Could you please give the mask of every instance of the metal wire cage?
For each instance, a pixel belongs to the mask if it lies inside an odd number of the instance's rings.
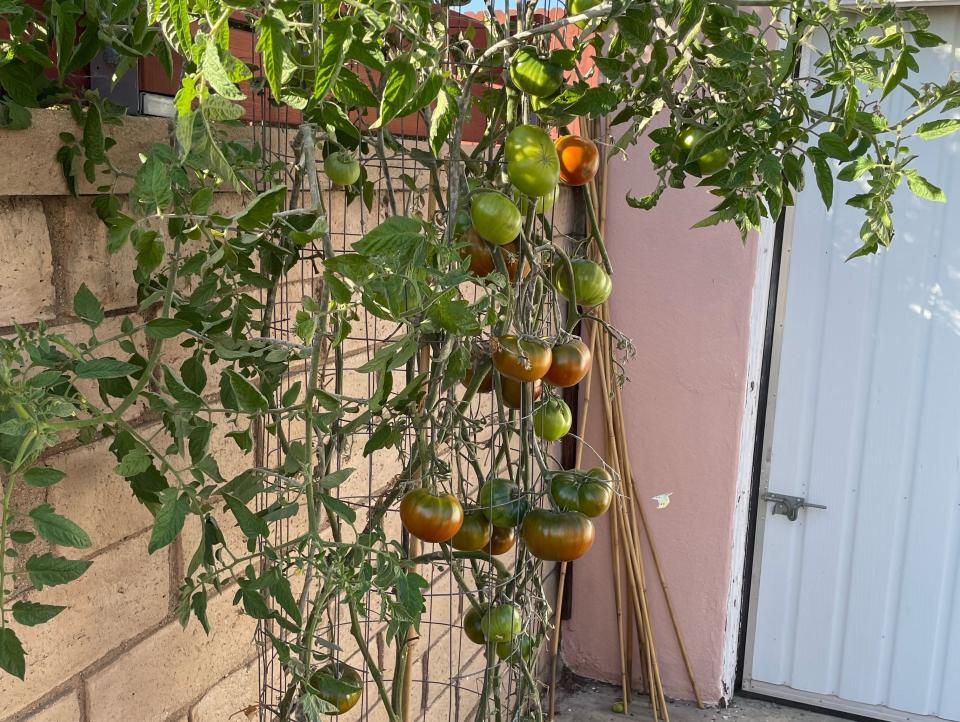
[[[485,646],[472,643],[463,633],[463,616],[470,606],[446,564],[430,564],[418,569],[430,584],[425,592],[426,608],[410,656],[406,692],[397,696],[403,720],[519,719],[531,704],[515,668],[487,659]],[[334,254],[349,252],[354,243],[394,213],[443,222],[442,214],[437,213],[427,187],[431,170],[406,151],[360,157],[373,194],[353,195],[331,184],[325,175],[319,172]],[[401,469],[398,459],[412,448],[412,432],[396,447],[364,455],[362,449],[376,428],[368,423],[351,436],[332,462],[333,469],[355,468],[350,481],[337,489],[338,498],[354,510],[362,522]],[[272,102],[265,89],[253,95],[253,132],[267,162],[284,176],[291,189],[290,207],[309,205],[308,191],[294,185],[299,112]],[[360,316],[343,342],[345,364],[338,382],[347,394],[367,398],[376,391],[377,379],[360,369],[380,347],[403,333],[402,325],[375,316],[360,307]],[[317,299],[323,272],[321,247],[305,248],[302,259],[288,274],[272,299],[272,337],[293,339],[296,314],[307,295]],[[376,720],[385,718],[377,693],[349,633],[350,620],[343,609],[334,607],[324,637],[339,649],[335,656],[362,671],[364,682],[360,703],[337,720]],[[259,626],[260,721],[273,722],[289,683],[268,636],[287,634],[268,619]],[[395,678],[393,645],[388,645],[376,598],[369,593],[364,603],[363,632],[389,687]],[[485,12],[461,12],[443,5],[433,8],[452,42],[483,43],[487,13],[498,10],[490,4]],[[500,421],[490,401],[479,396],[470,407],[477,424],[472,437],[482,460],[492,469],[498,456],[493,432]],[[394,120],[387,128],[390,136],[407,148],[426,147],[424,117],[413,115]],[[447,456],[452,473],[451,486],[466,499],[475,499],[482,480],[451,451],[436,449]],[[481,598],[492,598],[499,583],[490,561],[477,560],[471,572],[483,585],[476,591]],[[395,508],[383,517],[385,535],[400,542],[409,555],[418,545],[402,527]],[[550,609],[544,604],[524,609],[526,631],[542,634],[550,628]],[[284,462],[275,437],[261,433],[257,450],[262,466],[277,467]],[[573,229],[577,222],[560,219],[569,204],[562,201],[548,212],[555,242]],[[296,518],[274,522],[271,531],[275,545],[295,536]],[[483,116],[468,121],[464,142],[477,142],[484,127]],[[292,369],[281,385],[281,392],[304,380],[305,370]],[[464,76],[458,60],[448,52],[446,61],[453,79]],[[537,8],[544,17],[555,17],[562,11],[554,0]],[[500,16],[516,29],[517,9],[505,3]],[[323,373],[323,388],[333,389],[338,381],[334,368]],[[537,581],[541,592],[552,584],[552,564]],[[512,568],[516,561],[516,547],[498,559]],[[479,716],[478,711],[482,690],[495,690]],[[294,441],[304,432],[288,423],[287,440]],[[557,464],[556,449],[544,443],[541,452]],[[556,319],[547,318],[541,331],[547,336],[554,330]],[[365,134],[372,119],[356,117],[357,127]],[[438,172],[444,176],[450,161],[441,157]],[[495,147],[484,152],[488,162],[495,162]],[[506,451],[514,459],[521,451],[517,446]],[[276,180],[263,178],[261,191]],[[463,291],[469,297],[478,293],[475,287]],[[250,50],[256,64],[258,57],[254,48]],[[261,508],[272,501],[264,496]]]

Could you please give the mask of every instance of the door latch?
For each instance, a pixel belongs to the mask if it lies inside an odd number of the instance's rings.
[[[772,512],[775,515],[784,515],[791,521],[796,521],[801,508],[827,509],[826,506],[807,502],[806,498],[775,493],[767,493],[762,496],[764,501],[771,502],[774,504]]]

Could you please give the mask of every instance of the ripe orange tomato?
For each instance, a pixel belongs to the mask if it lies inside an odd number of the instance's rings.
[[[539,340],[527,339],[520,339],[514,335],[506,335],[496,339],[492,356],[494,365],[501,374],[519,381],[535,381],[542,378],[549,370],[552,360],[552,348]]]
[[[591,367],[592,359],[588,346],[577,336],[568,341],[554,346],[551,366],[544,378],[544,380],[555,386],[562,387],[574,386],[583,379]]]
[[[599,152],[597,146],[591,141],[580,136],[566,135],[558,138],[555,142],[560,161],[560,181],[572,186],[580,186],[589,183],[597,173],[599,166]]]

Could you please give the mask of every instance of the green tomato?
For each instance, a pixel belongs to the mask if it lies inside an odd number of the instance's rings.
[[[589,517],[596,517],[605,513],[609,508],[613,499],[613,492],[612,477],[604,468],[593,468],[587,472],[588,478],[580,484],[578,494],[578,510]]]
[[[481,625],[481,621],[488,608],[479,608],[471,606],[463,618],[463,630],[468,639],[476,644],[481,645],[486,644],[486,639]]]
[[[559,184],[557,184],[552,192],[536,198],[536,202],[534,208],[535,213],[540,214],[547,212],[554,206],[559,196]],[[526,214],[529,207],[529,200],[527,196],[523,194],[518,194],[518,202],[519,208],[522,214]]]
[[[547,441],[557,441],[569,432],[572,424],[572,414],[570,408],[561,398],[549,398],[538,406],[533,412],[533,423],[535,435]]]
[[[516,205],[505,195],[497,191],[487,190],[474,193],[471,200],[471,219],[474,229],[484,240],[499,245],[505,245],[513,242],[520,233],[522,225],[522,216]]]
[[[535,645],[534,639],[528,634],[523,633],[509,641],[501,642],[496,645],[496,653],[499,658],[508,661],[512,664],[519,664],[521,660],[524,662],[530,662]]]
[[[701,156],[697,159],[697,163],[700,173],[704,176],[708,176],[713,174],[726,167],[730,159],[730,154],[725,148],[717,148]]]
[[[513,186],[526,195],[536,197],[545,196],[553,192],[558,185],[560,173],[560,162],[555,145],[547,132],[541,128],[531,125],[521,125],[516,127],[508,134],[505,144],[505,155],[507,163],[507,174]]]
[[[578,15],[600,4],[604,0],[569,0],[567,7],[567,16],[573,16]],[[586,27],[588,21],[580,21],[574,24],[580,28]],[[602,30],[606,23],[602,23],[600,29]]]
[[[672,148],[671,156],[674,161],[686,166],[688,170],[697,175],[711,175],[726,166],[730,158],[729,152],[723,148],[717,148],[695,157],[690,157],[690,151],[705,137],[706,133],[703,129],[695,127],[688,127],[681,130]]]
[[[320,698],[334,706],[337,710],[336,714],[342,714],[353,708],[361,697],[363,686],[363,679],[357,670],[342,662],[332,662],[317,670],[311,676],[309,683],[317,691]]]
[[[483,484],[479,491],[479,507],[495,527],[510,528],[518,525],[526,513],[528,506],[526,501],[520,494],[519,488],[512,481],[505,479],[490,479]]]
[[[559,88],[563,81],[563,68],[549,58],[540,55],[536,47],[528,44],[519,48],[513,55],[510,65],[510,79],[517,88],[531,96],[545,97],[551,95]]]
[[[580,511],[579,504],[579,483],[575,475],[569,472],[559,472],[554,474],[551,480],[551,487],[550,491],[553,501],[557,508],[563,511]]]
[[[358,160],[351,154],[345,151],[338,151],[328,155],[324,161],[324,172],[330,178],[333,183],[343,186],[347,186],[355,184],[360,176],[360,165]]]
[[[573,271],[574,283],[578,305],[585,307],[593,307],[601,304],[609,298],[612,288],[612,282],[610,277],[600,265],[587,259],[573,259],[571,263]],[[563,265],[559,264],[554,267],[553,284],[557,291],[563,296],[569,300],[570,296],[567,273]]]
[[[489,608],[482,618],[481,623],[481,628],[487,641],[496,643],[509,642],[519,635],[522,630],[522,617],[520,609],[512,604],[501,604]]]

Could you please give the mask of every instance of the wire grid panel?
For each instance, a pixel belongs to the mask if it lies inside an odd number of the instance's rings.
[[[462,632],[462,619],[469,606],[445,564],[419,568],[430,585],[412,663],[410,719],[431,720],[474,719],[487,666],[484,647],[470,642]],[[404,154],[386,155],[386,169],[375,155],[361,159],[374,190],[371,207],[331,185],[323,172],[317,173],[322,185],[334,253],[350,252],[352,244],[393,213],[388,200],[392,187],[398,214],[431,216],[426,168]],[[397,449],[383,449],[365,458],[361,451],[375,427],[368,425],[355,432],[332,461],[333,470],[355,468],[355,472],[335,493],[356,511],[358,528],[383,492],[403,469]],[[361,314],[344,343],[343,394],[367,399],[376,390],[377,378],[357,370],[385,343],[404,334],[403,326],[360,310]],[[282,167],[291,187],[298,158],[294,149],[299,113],[270,104],[264,92],[255,98],[253,130],[267,160]],[[294,339],[293,322],[305,294],[318,299],[322,277],[321,250],[318,245],[308,249],[277,290],[273,308],[272,336],[283,339]],[[361,671],[365,682],[361,700],[354,709],[333,719],[371,721],[386,718],[373,681],[352,639],[346,609],[332,609],[330,626],[321,627],[320,635],[341,648],[336,657]],[[273,721],[288,684],[266,633],[282,637],[288,633],[266,620],[259,628],[260,720]],[[368,593],[362,627],[388,688],[393,680],[394,648],[388,644],[375,597]],[[498,420],[489,395],[478,395],[471,412],[478,421],[474,442],[484,451],[480,461],[492,466],[497,452],[491,439]],[[486,718],[509,719],[504,712],[518,707],[516,670],[508,665],[496,665],[500,689],[487,706]],[[451,490],[462,499],[475,500],[481,482],[463,461],[444,451],[452,471]],[[422,118],[411,117],[394,120],[389,131],[407,145],[424,144]],[[258,450],[263,466],[274,469],[284,462],[275,437],[261,433]],[[296,517],[273,523],[273,543],[279,544],[304,532],[304,521]],[[408,550],[410,541],[400,523],[398,510],[391,509],[382,523],[388,539],[400,540]],[[497,582],[490,563],[480,561],[474,571],[487,584],[477,591],[481,599],[493,599]],[[542,634],[548,625],[546,610],[526,610],[525,631]],[[292,370],[282,383],[281,392],[299,382],[306,387],[306,369]],[[443,18],[448,31],[462,26],[465,16],[448,10]],[[310,206],[309,194],[305,188],[291,194],[290,205]],[[303,440],[303,428],[289,422],[284,430],[288,441]],[[332,368],[323,375],[323,388],[333,390],[336,376]],[[516,547],[498,559],[512,569],[518,551]],[[546,336],[554,332],[554,320],[549,318],[541,332]],[[400,449],[408,454],[413,441],[408,435]],[[468,297],[478,295],[478,288],[463,289]],[[398,375],[394,388],[402,388],[406,381]],[[511,448],[507,454],[516,459],[520,448]],[[569,204],[556,203],[551,215]],[[356,123],[362,130],[366,122],[361,117]],[[553,460],[549,446],[542,451]],[[495,148],[488,150],[491,163]]]

